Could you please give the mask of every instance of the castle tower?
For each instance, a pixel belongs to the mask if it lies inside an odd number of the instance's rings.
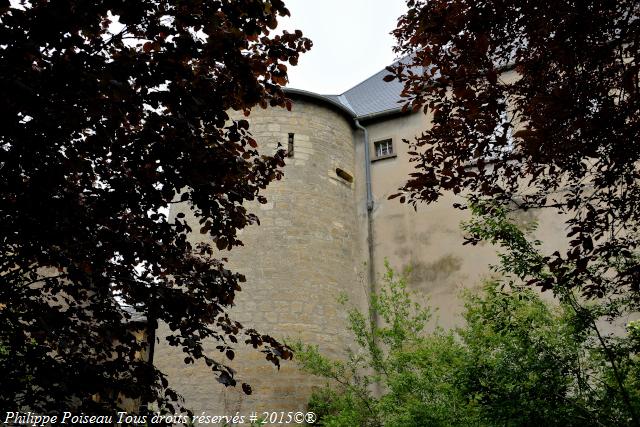
[[[461,289],[476,287],[490,271],[488,266],[497,262],[495,246],[465,246],[460,223],[469,219],[469,212],[451,208],[454,203],[467,203],[463,196],[445,192],[438,203],[413,207],[388,198],[403,186],[415,167],[411,161],[410,146],[402,141],[410,141],[430,127],[430,117],[422,112],[402,111],[402,83],[383,81],[388,71],[384,69],[340,95],[321,95],[294,89],[285,90],[294,103],[292,111],[281,109],[255,109],[249,118],[251,132],[265,154],[273,153],[279,142],[286,149],[292,144],[293,156],[286,159],[284,180],[271,184],[263,194],[269,199],[266,205],[253,204],[247,208],[259,216],[261,225],[243,230],[240,237],[246,246],[221,254],[230,258],[229,269],[246,274],[247,280],[231,314],[245,325],[277,338],[298,337],[308,344],[319,344],[322,354],[339,359],[345,346],[353,343],[346,330],[346,313],[336,300],[343,291],[361,311],[366,311],[369,291],[379,279],[386,258],[397,271],[411,266],[408,282],[409,289],[429,298],[429,304],[438,310],[436,317],[439,325],[448,328],[460,325],[463,305],[458,296]],[[155,361],[158,367],[168,374],[174,387],[185,396],[188,406],[199,414],[203,411],[213,415],[247,414],[253,411],[304,411],[311,390],[320,380],[297,370],[293,362],[285,362],[280,373],[256,351],[239,343],[236,359],[230,364],[238,373],[238,380],[251,383],[254,394],[246,397],[239,388],[224,388],[203,365],[182,365],[181,351],[163,344],[157,349]],[[540,225],[536,236],[554,247],[563,247],[564,223],[552,211],[528,213],[525,222],[536,220]],[[214,342],[211,354],[218,354]]]
[[[232,318],[280,340],[285,337],[300,338],[306,343],[317,344],[329,355],[340,357],[348,339],[345,324],[346,314],[337,301],[340,294],[345,292],[352,302],[362,307],[366,304],[367,285],[366,248],[362,248],[362,227],[366,212],[359,204],[362,184],[357,183],[353,124],[350,117],[336,105],[306,93],[289,94],[293,101],[292,112],[280,108],[254,109],[249,118],[251,131],[262,153],[271,154],[278,143],[292,150],[292,156],[287,158],[283,180],[272,183],[264,194],[268,200],[267,205],[253,204],[247,207],[260,218],[260,224],[241,231],[240,237],[245,246],[221,254],[229,257],[229,269],[246,275],[247,281],[236,298],[236,306],[231,312]],[[236,358],[228,364],[238,371],[237,380],[250,383],[254,394],[245,396],[239,386],[226,388],[217,382],[205,364],[187,365],[182,363],[181,350],[163,343],[161,329],[158,335],[161,341],[156,350],[155,363],[169,378],[174,387],[185,397],[187,406],[199,415],[203,410],[212,415],[248,414],[252,411],[300,411],[305,409],[312,386],[318,385],[318,380],[298,370],[294,362],[284,362],[279,372],[260,352],[241,343],[237,344]],[[211,343],[211,353],[219,358],[223,357]],[[193,243],[207,237],[195,234]]]

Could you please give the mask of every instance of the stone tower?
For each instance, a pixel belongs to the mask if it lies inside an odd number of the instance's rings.
[[[355,305],[364,306],[367,300],[366,249],[362,248],[362,226],[366,213],[358,204],[361,184],[357,184],[353,120],[333,103],[307,96],[290,94],[293,100],[292,112],[278,108],[254,109],[249,118],[251,131],[263,153],[272,153],[278,143],[293,150],[293,155],[287,158],[283,180],[271,184],[264,194],[268,200],[268,204],[248,206],[260,218],[260,225],[243,230],[240,237],[245,245],[222,255],[229,257],[229,269],[246,275],[247,281],[236,298],[237,307],[231,311],[232,318],[278,339],[300,337],[307,343],[318,344],[327,354],[339,357],[347,340],[344,309],[339,308],[338,297],[344,291]],[[247,414],[253,411],[304,411],[312,385],[317,385],[317,380],[298,371],[294,362],[284,362],[280,372],[257,351],[238,343],[235,360],[229,364],[238,372],[237,380],[251,383],[254,393],[250,396],[244,395],[239,387],[223,388],[204,364],[182,365],[181,350],[163,344],[160,330],[161,344],[156,348],[155,364],[168,375],[170,382],[185,397],[187,406],[197,414],[205,411],[209,414]],[[216,344],[212,343],[212,353],[217,355]],[[203,239],[204,235],[193,237]]]
[[[460,222],[469,219],[469,212],[452,208],[453,203],[466,204],[464,196],[445,192],[439,202],[414,208],[389,197],[398,192],[414,169],[410,146],[402,141],[411,141],[431,126],[431,117],[421,112],[403,111],[402,83],[383,81],[388,71],[384,69],[339,95],[322,95],[295,89],[285,89],[294,102],[292,112],[281,109],[254,110],[250,116],[251,130],[263,153],[272,153],[279,142],[287,149],[291,138],[294,157],[287,158],[284,179],[271,185],[264,194],[269,200],[269,204],[248,206],[260,219],[261,225],[244,230],[241,236],[245,246],[228,252],[230,269],[246,274],[247,282],[237,298],[237,309],[231,313],[247,326],[276,337],[301,337],[305,342],[319,345],[323,354],[339,358],[344,347],[352,342],[345,329],[345,311],[336,301],[340,293],[346,292],[354,304],[365,311],[369,294],[382,272],[385,259],[398,271],[411,266],[408,286],[410,290],[429,298],[429,304],[437,310],[438,325],[448,328],[460,325],[463,305],[458,296],[461,289],[478,286],[497,260],[495,247],[466,245]],[[253,396],[243,396],[241,391],[230,388],[224,389],[203,366],[182,365],[180,350],[158,347],[156,361],[195,412],[207,411],[213,414],[247,413],[255,410],[288,411],[304,410],[311,389],[319,380],[296,370],[294,363],[285,363],[279,373],[254,350],[239,347],[233,366],[238,372],[238,380],[250,382],[254,389]],[[523,222],[539,222],[536,237],[555,248],[564,248],[564,222],[552,211],[526,212]],[[502,79],[517,79],[515,71],[503,74]]]

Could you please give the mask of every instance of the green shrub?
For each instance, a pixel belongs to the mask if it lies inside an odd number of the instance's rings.
[[[598,350],[589,347],[589,336],[575,327],[575,313],[567,306],[553,308],[532,291],[496,281],[487,283],[481,292],[465,294],[465,327],[447,333],[439,328],[427,333],[422,331],[431,313],[412,303],[406,288],[404,276],[397,276],[389,268],[382,291],[372,299],[372,309],[368,316],[353,308],[349,312],[349,328],[355,336],[356,347],[347,350],[346,361],[335,361],[322,356],[318,347],[296,343],[296,360],[308,372],[328,380],[311,397],[308,408],[319,415],[318,426],[525,426],[529,425],[560,426],[631,425],[632,421],[617,395],[610,365]],[[625,383],[636,406],[639,401],[637,345],[640,335],[635,324],[631,324],[629,336],[620,338],[618,364],[625,367]],[[380,320],[376,326],[376,314]]]
[[[331,381],[314,393],[308,407],[319,415],[319,426],[348,426],[469,425],[477,419],[479,412],[474,402],[467,402],[460,390],[456,376],[463,366],[463,349],[453,333],[439,329],[428,334],[424,334],[424,328],[431,315],[431,311],[413,302],[406,290],[406,275],[397,275],[388,266],[384,278],[385,286],[371,298],[370,312],[366,315],[355,309],[349,309],[349,329],[354,335],[356,346],[348,349],[345,362],[330,360],[321,355],[317,347],[298,342],[294,346],[298,363],[307,371]]]
[[[432,325],[429,332],[425,329],[431,317],[431,310],[415,303],[406,288],[406,275],[398,275],[387,265],[380,292],[372,296],[368,314],[353,308],[348,309],[349,329],[355,338],[353,347],[347,349],[345,361],[331,360],[323,356],[317,346],[295,343],[296,359],[305,370],[324,379],[311,398],[308,408],[319,415],[317,426],[612,426],[638,425],[636,414],[640,413],[640,321],[627,324],[627,333],[605,335],[600,329],[604,317],[615,319],[617,313],[628,313],[632,307],[623,300],[584,301],[577,296],[580,289],[555,288],[554,295],[559,303],[552,305],[522,283],[531,278],[547,278],[556,273],[544,266],[545,258],[538,251],[539,242],[533,240],[507,219],[506,211],[474,209],[474,220],[464,226],[467,231],[506,249],[495,269],[500,277],[486,283],[480,291],[465,293],[464,326],[450,332]]]

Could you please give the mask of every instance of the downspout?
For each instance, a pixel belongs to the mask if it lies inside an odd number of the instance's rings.
[[[364,133],[364,138],[363,142],[364,144],[365,172],[366,186],[367,200],[366,198],[368,216],[370,216],[373,209],[373,201],[371,181],[370,158],[369,141],[368,134],[368,130],[359,123],[358,119],[354,119],[357,128],[361,129]]]
[[[374,204],[372,192],[369,138],[367,129],[360,124],[358,119],[354,119],[355,126],[363,131],[364,135],[363,141],[365,169],[366,193],[367,226],[368,234],[367,240],[368,246],[368,265],[369,297],[375,293],[375,275],[374,252],[373,217],[373,210]],[[380,382],[376,381],[373,385],[373,392],[375,396],[381,396],[382,392],[382,388]],[[377,327],[379,324],[377,313],[373,313],[373,324]],[[377,339],[374,333],[373,337],[374,343]],[[367,301],[370,310],[371,300]]]
[[[149,307],[146,318],[147,324],[147,361],[149,372],[148,374],[147,395],[142,397],[146,400],[142,402],[144,414],[142,415],[149,415],[151,412],[149,405],[153,399],[151,398],[154,394],[153,389],[155,381],[154,362],[154,358],[156,339],[156,332],[158,325],[155,310],[155,292],[150,295]]]
[[[369,266],[368,270],[369,282],[369,296],[375,291],[374,245],[373,238],[372,216],[374,203],[373,201],[371,177],[371,171],[370,152],[368,130],[359,123],[358,119],[354,119],[355,126],[364,132],[364,137],[363,142],[364,152],[366,191],[367,224],[368,234],[367,240],[368,244],[368,262]]]

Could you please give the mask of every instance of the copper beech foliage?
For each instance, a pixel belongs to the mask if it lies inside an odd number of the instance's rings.
[[[245,120],[230,121],[226,111],[271,106],[291,107],[280,88],[287,80],[287,64],[296,65],[299,55],[312,46],[301,32],[274,34],[277,18],[290,14],[281,0],[104,0],[0,1],[0,8],[0,224],[0,398],[0,408],[50,412],[69,408],[87,413],[111,412],[126,398],[154,402],[170,411],[177,397],[162,374],[136,353],[148,349],[148,341],[135,339],[134,330],[153,332],[157,321],[165,321],[173,332],[168,343],[183,349],[186,363],[206,363],[223,385],[236,385],[235,374],[223,361],[234,357],[232,346],[240,340],[260,349],[272,363],[291,358],[290,349],[268,336],[244,327],[225,314],[245,278],[225,268],[224,251],[241,244],[236,231],[259,220],[241,205],[248,200],[266,201],[259,193],[271,181],[281,177],[282,151],[273,156],[259,155]],[[188,204],[203,228],[193,231],[181,214],[171,223],[160,209],[174,203]],[[191,246],[187,238],[190,233],[206,233],[221,253],[210,245]],[[204,341],[217,340],[219,353],[205,352]],[[133,315],[137,312],[148,319],[148,324]]]
[[[565,213],[570,248],[545,258],[552,275],[531,281],[546,290],[557,286],[578,287],[589,297],[624,296],[638,302],[640,274],[637,252],[640,235],[639,112],[640,2],[627,0],[555,1],[446,0],[409,0],[407,13],[400,18],[394,34],[397,40],[396,51],[408,57],[389,68],[388,80],[399,79],[404,85],[405,108],[429,113],[434,126],[409,144],[416,171],[396,196],[411,204],[437,201],[445,191],[468,194],[474,199],[489,199],[521,209],[548,208]]]

